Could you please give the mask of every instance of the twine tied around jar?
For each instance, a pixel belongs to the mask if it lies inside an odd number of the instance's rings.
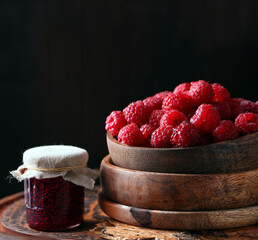
[[[67,167],[51,168],[40,168],[29,166],[24,166],[24,168],[31,170],[41,171],[46,172],[53,172],[66,171],[78,168],[82,168],[85,167],[85,164],[80,164],[82,165],[72,166]]]

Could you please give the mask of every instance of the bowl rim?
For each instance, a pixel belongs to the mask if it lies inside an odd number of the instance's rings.
[[[183,148],[172,148],[174,147],[168,148],[153,148],[149,147],[131,146],[120,142],[108,131],[106,131],[106,135],[108,139],[112,141],[112,142],[121,146],[125,148],[131,149],[135,149],[140,150],[140,149],[144,150],[161,151],[169,151],[167,150],[180,151],[186,150],[197,149],[195,150],[201,149],[212,146],[218,146],[223,145],[227,143],[235,142],[244,139],[249,138],[254,136],[258,137],[258,131],[253,133],[246,134],[235,139],[214,143],[198,146],[189,147]]]
[[[117,171],[122,171],[132,173],[134,172],[139,173],[145,173],[148,175],[153,175],[157,176],[161,175],[165,177],[171,176],[186,177],[195,177],[193,176],[200,177],[219,176],[231,176],[248,173],[249,172],[258,172],[258,168],[242,171],[226,173],[209,173],[211,174],[203,173],[194,174],[192,173],[169,173],[153,172],[136,170],[125,168],[120,167],[112,163],[112,159],[110,155],[110,153],[103,158],[101,165],[103,163],[108,167]]]

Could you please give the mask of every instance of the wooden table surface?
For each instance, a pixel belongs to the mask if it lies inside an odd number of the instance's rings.
[[[185,240],[226,239],[258,239],[258,225],[243,228],[212,231],[168,231],[145,228],[128,225],[108,218],[100,209],[96,199],[98,187],[91,191],[85,191],[85,212],[83,225],[73,230],[65,232],[42,232],[33,230],[28,227],[26,223],[26,218],[23,193],[19,193],[11,195],[0,200],[0,215],[1,219],[0,228],[0,239],[9,240],[37,240],[72,239],[88,239],[95,240],[106,239],[110,240],[127,239],[135,239],[156,240],[161,239],[172,240],[179,239]]]

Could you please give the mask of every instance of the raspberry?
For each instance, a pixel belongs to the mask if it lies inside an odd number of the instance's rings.
[[[149,97],[143,100],[144,105],[148,108],[149,112],[150,113],[155,110],[157,109],[161,109],[162,104],[162,100],[160,98],[153,96],[151,97]]]
[[[188,113],[192,108],[193,104],[191,99],[189,95],[185,93],[173,93],[166,96],[163,101],[162,108],[165,111],[177,110],[184,113]]]
[[[106,124],[105,129],[110,132],[113,136],[117,136],[121,128],[125,126],[127,123],[127,122],[124,115],[121,111],[112,111],[110,115],[106,118]]]
[[[189,90],[191,85],[189,84],[191,83],[181,83],[183,84],[179,84],[174,90],[173,93],[184,92],[185,92]]]
[[[191,81],[191,86],[189,91],[189,95],[190,95],[195,105],[198,106],[202,104],[203,103],[211,103],[213,100],[214,96],[214,92],[212,86],[207,82],[203,80],[198,80],[200,81],[192,82]]]
[[[258,100],[257,102],[255,102],[254,106],[253,104],[252,112],[257,113],[258,113]]]
[[[244,110],[242,106],[240,104],[240,100],[236,98],[234,98],[228,103],[230,103],[231,111],[231,119],[235,119],[239,114],[244,112]]]
[[[220,119],[223,120],[227,120],[231,119],[232,116],[230,104],[227,102],[214,102],[210,104],[218,111],[218,112],[220,116]]]
[[[215,95],[213,99],[214,102],[222,102],[229,101],[230,99],[230,94],[226,88],[221,85],[217,83],[215,83],[211,85],[213,86],[212,87]]]
[[[160,92],[155,95],[154,96],[162,100],[163,101],[166,96],[172,93],[169,91],[162,91],[164,92]]]
[[[238,101],[240,105],[243,109],[243,112],[252,112],[255,105],[255,103],[251,101],[241,98],[235,98],[235,101]]]
[[[245,112],[247,113],[241,113],[235,120],[235,124],[238,131],[243,134],[255,132],[258,130],[258,115],[254,113],[250,112]]]
[[[147,109],[142,101],[136,101],[138,102],[133,102],[123,109],[123,112],[128,123],[134,123],[140,126],[145,123],[147,122],[149,116],[148,113],[148,109]]]
[[[144,139],[145,139],[149,138],[154,130],[155,130],[154,127],[149,124],[145,124],[141,126],[140,130],[142,133]]]
[[[172,126],[168,126],[170,125],[166,126],[165,126],[157,128],[152,134],[151,137],[151,145],[156,148],[165,148],[170,147],[172,146],[170,141],[171,135],[173,131],[173,130]]]
[[[164,115],[164,111],[162,110],[154,110],[151,114],[150,118],[149,119],[149,124],[153,126],[155,129],[159,127],[160,125],[160,120],[163,115]]]
[[[155,130],[155,128],[149,124],[145,124],[141,126],[140,130],[142,133],[142,134],[144,141],[142,145],[144,147],[152,147],[150,141],[151,135],[154,130]]]
[[[197,129],[190,123],[187,121],[183,121],[180,125],[173,129],[173,132],[171,136],[171,141],[172,145],[179,148],[184,147],[189,147],[197,145],[199,138],[199,133]]]
[[[177,110],[171,110],[170,112],[166,112],[162,117],[160,121],[160,126],[172,125],[170,126],[175,127],[177,126],[182,122],[185,120],[188,120],[186,116],[181,112]]]
[[[139,128],[134,122],[123,127],[119,132],[118,136],[118,140],[122,143],[132,146],[141,146],[144,140],[141,132]]]
[[[232,121],[228,120],[224,120],[220,122],[220,123],[213,132],[213,135],[215,142],[219,142],[233,139],[237,138],[239,134],[238,135],[238,131],[235,125]]]
[[[220,117],[218,112],[217,111],[212,105],[208,104],[201,104],[196,111],[195,115],[190,119],[190,122],[201,132],[205,134],[207,133],[211,133],[218,125],[220,121]]]

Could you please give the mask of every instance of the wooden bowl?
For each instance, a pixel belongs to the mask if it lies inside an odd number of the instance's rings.
[[[221,229],[242,227],[257,224],[258,222],[258,206],[254,206],[246,208],[212,211],[190,211],[186,212],[174,211],[163,211],[146,209],[136,208],[113,202],[106,198],[101,190],[98,194],[98,200],[100,208],[108,215],[113,218],[122,222],[138,226],[152,228],[180,230],[202,230]]]
[[[246,135],[233,140],[207,145],[188,148],[156,148],[134,147],[123,144],[119,142],[107,131],[107,141],[108,149],[114,164],[124,168],[143,171],[167,173],[203,173],[207,174],[214,173],[225,173],[249,170],[258,168],[258,132]]]
[[[100,176],[103,192],[109,199],[118,203],[134,207],[157,210],[189,211],[208,210],[215,210],[239,208],[258,205],[258,169],[241,172],[226,174],[181,174],[159,173],[131,170],[118,167],[113,165],[109,155],[102,160],[100,171]]]

